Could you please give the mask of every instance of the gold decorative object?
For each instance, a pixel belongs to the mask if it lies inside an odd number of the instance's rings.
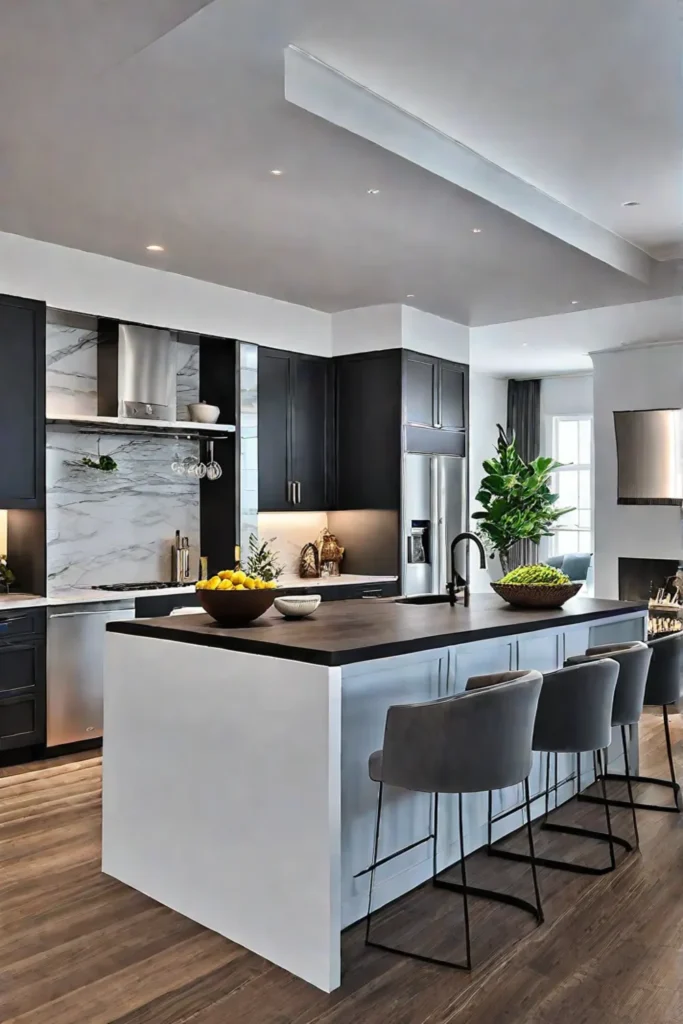
[[[344,553],[344,548],[340,546],[335,536],[325,527],[319,535],[316,542],[319,558],[320,575],[325,575],[336,576],[340,575],[340,566]]]
[[[302,578],[317,578],[320,576],[319,555],[316,545],[312,543],[308,543],[303,546],[300,553],[299,568],[299,576]]]

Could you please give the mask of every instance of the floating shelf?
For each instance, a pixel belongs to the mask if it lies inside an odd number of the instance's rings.
[[[205,424],[189,421],[171,421],[108,417],[92,417],[76,415],[46,416],[46,425],[77,432],[178,438],[204,440],[221,440],[226,439],[235,432],[235,426],[221,423]]]

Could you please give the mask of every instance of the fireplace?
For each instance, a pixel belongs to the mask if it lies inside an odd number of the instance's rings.
[[[680,631],[683,626],[683,584],[683,564],[676,559],[619,558],[618,563],[619,587],[619,599],[635,601],[647,600],[649,604],[648,634],[650,638]]]

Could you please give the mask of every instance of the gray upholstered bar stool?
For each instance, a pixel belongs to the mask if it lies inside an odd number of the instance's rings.
[[[542,678],[537,671],[519,671],[470,678],[464,693],[419,704],[394,705],[388,709],[382,750],[374,752],[369,759],[369,778],[379,783],[377,813],[371,866],[365,941],[368,945],[423,961],[466,970],[472,966],[468,896],[478,896],[514,905],[533,914],[540,924],[543,918],[535,866],[532,860],[535,905],[511,895],[468,886],[465,859],[462,794],[502,789],[524,782],[528,817],[528,842],[533,853],[528,777],[532,766],[531,743]],[[407,951],[371,940],[372,897],[375,868],[405,851],[399,851],[378,861],[384,785],[433,794],[433,831],[427,838],[433,841],[432,881],[434,885],[463,895],[466,947],[466,962],[462,964]],[[438,821],[439,793],[457,794],[462,884],[437,878]]]
[[[670,780],[640,776],[631,776],[631,782],[663,786],[673,790],[674,800],[673,805],[650,804],[635,802],[629,789],[630,802],[634,809],[647,810],[656,810],[677,813],[681,810],[679,800],[680,787],[677,781],[673,757],[669,720],[669,707],[681,699],[681,671],[683,664],[683,636],[681,632],[649,641],[647,645],[651,653],[644,695],[644,705],[649,706],[657,706],[662,708],[666,744],[670,773]],[[610,804],[614,806],[627,807],[629,802],[610,798]],[[621,779],[619,775],[607,773],[606,779]]]
[[[587,649],[586,654],[572,657],[566,660],[567,665],[583,663],[587,661],[608,658],[615,660],[619,665],[619,672],[613,705],[611,725],[620,729],[625,766],[625,776],[608,772],[607,753],[605,749],[604,779],[626,780],[629,800],[620,802],[624,806],[629,807],[632,812],[636,846],[640,846],[637,819],[634,801],[628,748],[627,729],[638,724],[642,713],[649,668],[653,653],[644,642],[633,641],[595,646]],[[605,797],[579,792],[578,798],[587,802],[603,803]],[[599,777],[596,770],[596,782]]]
[[[546,797],[550,789],[549,766],[551,754],[568,753],[580,757],[580,753],[599,753],[610,743],[612,710],[620,665],[612,659],[591,660],[583,664],[570,666],[544,674],[533,737],[533,750],[547,754]],[[547,815],[542,827],[550,830],[608,842],[610,851],[610,864],[605,868],[542,857],[536,857],[532,849],[529,855],[502,848],[496,843],[489,842],[488,853],[507,859],[526,862],[533,860],[538,865],[584,874],[601,875],[616,868],[615,843],[631,849],[630,843],[613,835],[609,807],[606,803],[605,810],[607,833],[547,821]],[[603,792],[606,786],[602,778]],[[498,815],[497,821],[506,815]]]

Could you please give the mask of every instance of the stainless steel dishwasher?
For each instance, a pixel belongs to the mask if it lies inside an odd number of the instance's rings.
[[[135,617],[134,601],[124,601],[61,606],[49,609],[47,619],[47,747],[102,737],[104,654],[106,623]]]

